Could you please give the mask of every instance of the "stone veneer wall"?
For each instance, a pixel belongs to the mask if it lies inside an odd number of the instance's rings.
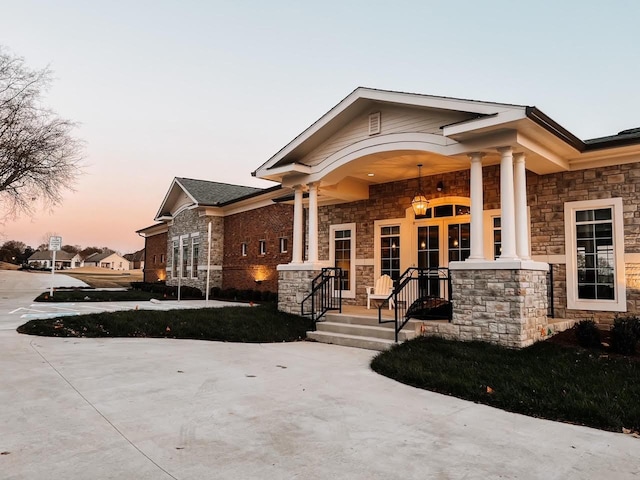
[[[181,211],[173,220],[173,224],[169,226],[167,241],[167,285],[178,286],[178,279],[171,271],[173,252],[173,239],[182,235],[188,235],[199,232],[199,249],[197,278],[188,277],[180,279],[181,285],[199,288],[204,294],[206,293],[208,233],[208,222],[212,222],[211,258],[210,287],[221,287],[223,274],[221,269],[223,258],[224,224],[224,217],[201,216],[199,211],[195,209]]]
[[[452,323],[441,327],[440,336],[466,341],[479,340],[515,348],[527,347],[546,335],[547,319],[547,293],[546,272],[534,270],[479,270],[451,270],[452,302],[454,306]]]
[[[625,254],[640,254],[640,162],[622,165],[539,176],[527,170],[527,199],[530,211],[532,256],[544,262],[548,256],[565,256],[564,202],[622,197],[624,207]],[[356,223],[356,259],[369,261],[374,258],[373,245],[374,221],[392,218],[402,218],[418,186],[417,179],[370,186],[370,199],[344,204],[323,206],[319,208],[319,259],[325,261],[329,259],[329,229],[332,224]],[[557,263],[551,258],[554,270],[554,305],[556,318],[594,319],[602,323],[611,323],[616,314],[612,312],[600,312],[567,309],[566,290],[566,266],[562,263]],[[422,178],[422,190],[429,199],[441,196],[456,196],[469,197],[469,169],[457,172]],[[500,209],[499,179],[499,166],[483,167],[483,179],[484,210]],[[627,308],[630,313],[640,312],[640,263],[627,263],[625,268],[627,277]],[[344,303],[366,304],[365,286],[372,284],[374,267],[370,265],[362,265],[357,262],[356,273],[356,299]],[[444,192],[438,193],[435,186],[441,180],[445,186]]]
[[[279,270],[278,297],[278,309],[284,312],[297,314],[301,314],[301,302],[311,291],[311,286],[312,280],[321,272],[318,270]]]

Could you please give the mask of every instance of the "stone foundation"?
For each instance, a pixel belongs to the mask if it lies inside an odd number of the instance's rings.
[[[278,267],[278,310],[299,315],[301,312],[301,302],[311,291],[312,280],[320,273],[320,269],[298,270],[294,269],[289,265],[282,265]],[[288,267],[284,270],[282,267]]]
[[[467,265],[465,269],[458,269],[453,264],[450,271],[452,288],[453,318],[451,324],[442,327],[441,336],[466,341],[479,340],[514,348],[526,347],[545,337],[547,333],[547,274],[542,263],[531,269],[518,268],[514,269],[505,269],[493,262],[487,262],[483,268],[473,269]]]

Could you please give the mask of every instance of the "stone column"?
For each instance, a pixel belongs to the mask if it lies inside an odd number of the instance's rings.
[[[470,255],[466,261],[475,261],[484,260],[484,241],[483,218],[483,186],[482,159],[485,153],[475,152],[469,155],[471,163],[470,176],[471,213],[470,237]]]
[[[518,259],[516,248],[515,204],[514,183],[513,156],[513,151],[511,147],[502,147],[497,150],[501,153],[500,176],[501,221],[502,252],[497,261],[512,261]]]
[[[300,184],[294,187],[294,208],[292,250],[292,263],[303,263],[303,212],[303,188]]]
[[[529,249],[529,237],[527,207],[526,179],[525,160],[525,153],[515,153],[514,158],[515,219],[516,237],[516,246],[517,256],[523,260],[530,260]]]
[[[308,185],[309,189],[309,215],[308,224],[309,228],[308,249],[309,247],[308,256],[308,263],[316,263],[318,260],[318,183],[311,183]]]

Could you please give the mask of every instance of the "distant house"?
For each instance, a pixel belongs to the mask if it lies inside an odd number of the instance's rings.
[[[145,259],[145,248],[137,251],[133,253],[125,254],[124,258],[128,260],[130,265],[130,269],[144,269]]]
[[[81,266],[81,258],[78,254],[70,253],[63,251],[57,251],[55,261],[57,269],[75,268]],[[37,251],[27,259],[28,266],[39,268],[51,268],[53,257],[53,251],[47,250]]]
[[[104,253],[95,253],[87,257],[84,261],[84,266],[92,266],[115,270],[130,270],[129,260],[118,254],[113,252],[106,252]]]

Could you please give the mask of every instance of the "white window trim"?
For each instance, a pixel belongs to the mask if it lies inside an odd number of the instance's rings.
[[[263,240],[259,240],[259,255],[264,256],[266,255],[267,249],[267,245],[266,240],[262,239]]]
[[[190,246],[188,240],[190,235],[186,234],[180,236],[179,249],[180,249],[179,256],[180,260],[179,267],[179,274],[180,278],[190,278],[190,273],[191,267],[188,262],[186,266],[186,271],[183,271],[184,257],[184,249],[186,245],[188,254],[190,250]]]
[[[280,237],[279,240],[279,252],[282,253],[287,253],[288,251],[288,238],[286,237]],[[284,249],[283,247],[283,243],[286,243],[286,247]]]
[[[248,256],[248,246],[247,242],[242,242],[241,245],[241,256],[244,257]]]
[[[335,264],[335,231],[350,230],[351,232],[351,246],[350,269],[350,277],[351,281],[350,290],[342,290],[342,298],[356,298],[356,272],[355,268],[356,258],[356,223],[348,223],[346,224],[336,224],[330,226],[330,264],[333,268]]]
[[[408,223],[405,218],[398,218],[394,219],[374,220],[374,280],[381,276],[381,231],[383,227],[396,226],[400,226],[400,271],[401,275],[407,269],[410,262],[410,248],[411,228],[412,224]]]
[[[623,205],[622,198],[603,199],[571,202],[565,202],[564,207],[565,231],[566,272],[567,297],[567,308],[574,310],[592,310],[622,312],[627,312],[626,297],[626,287],[624,257],[624,234]],[[575,210],[584,210],[599,209],[602,208],[612,208],[613,233],[615,276],[615,300],[578,299],[577,261],[576,254],[577,247],[576,240]]]

